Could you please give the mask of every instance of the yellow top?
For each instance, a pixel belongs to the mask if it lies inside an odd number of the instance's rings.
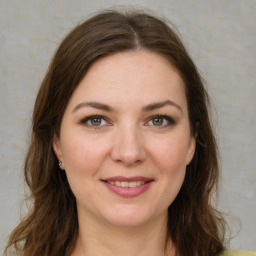
[[[256,252],[249,251],[237,250],[227,250],[221,255],[224,256],[256,256]]]

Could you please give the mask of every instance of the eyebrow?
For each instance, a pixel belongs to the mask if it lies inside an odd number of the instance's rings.
[[[142,107],[142,111],[147,112],[157,109],[161,108],[168,105],[175,107],[181,111],[183,114],[182,108],[176,103],[170,100],[166,100],[166,101],[152,103]],[[96,102],[83,102],[79,104],[73,109],[72,113],[83,107],[90,107],[101,110],[109,112],[114,112],[114,109],[108,105],[102,103]]]
[[[161,108],[167,105],[169,105],[175,107],[181,111],[183,114],[183,111],[181,107],[176,103],[170,100],[167,100],[165,101],[152,103],[147,105],[142,108],[142,110],[146,112]]]
[[[72,113],[83,107],[90,107],[105,111],[112,112],[114,111],[113,108],[105,104],[97,102],[83,102],[79,104],[73,109]]]

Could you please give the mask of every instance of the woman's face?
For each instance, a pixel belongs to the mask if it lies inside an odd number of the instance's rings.
[[[186,168],[193,156],[195,148],[195,140],[190,131],[184,83],[176,69],[164,58],[157,54],[140,50],[115,54],[101,59],[93,64],[71,97],[64,114],[61,126],[60,137],[55,137],[53,145],[57,158],[63,162],[62,167],[66,172],[68,181],[77,201],[78,213],[87,218],[96,218],[97,220],[120,226],[137,226],[155,219],[166,217],[168,206],[172,203],[179,191],[183,182]]]

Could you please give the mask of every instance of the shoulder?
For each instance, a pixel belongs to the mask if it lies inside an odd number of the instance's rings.
[[[223,254],[220,256],[256,256],[256,252],[249,251],[237,250],[233,250],[229,249],[231,250],[225,250]]]

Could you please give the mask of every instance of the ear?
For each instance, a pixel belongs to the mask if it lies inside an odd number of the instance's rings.
[[[52,145],[53,149],[57,159],[61,162],[61,165],[58,166],[62,169],[64,169],[64,164],[62,152],[61,147],[60,139],[55,133],[54,135]]]
[[[187,156],[186,165],[189,165],[193,158],[195,152],[196,146],[196,137],[193,135],[191,135],[191,136],[188,147],[188,151]]]

